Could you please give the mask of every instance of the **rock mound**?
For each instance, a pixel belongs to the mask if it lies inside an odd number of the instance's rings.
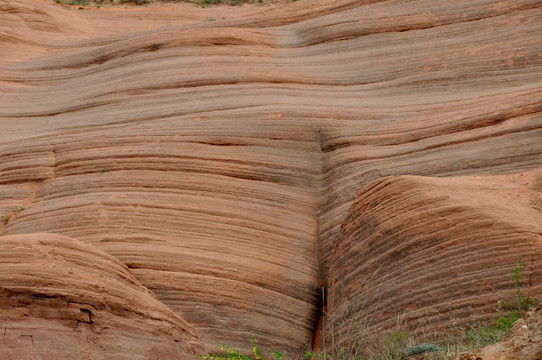
[[[191,354],[200,353],[204,350],[203,344],[193,328],[161,302],[135,279],[126,266],[111,256],[90,245],[69,237],[54,234],[36,233],[34,234],[0,236],[0,322],[2,326],[2,339],[0,343],[0,358],[8,360],[59,359],[94,359],[98,360],[119,359],[142,360],[157,359],[191,359]]]
[[[540,170],[515,175],[432,178],[409,176],[388,177],[374,181],[362,189],[342,225],[340,239],[336,247],[330,272],[329,299],[328,307],[332,322],[339,331],[346,330],[353,318],[362,320],[365,327],[369,329],[394,325],[400,317],[420,333],[455,331],[461,332],[465,323],[495,318],[498,299],[514,299],[514,285],[509,276],[509,269],[524,261],[521,285],[525,295],[537,295],[542,293],[542,269],[539,263],[542,256],[542,212],[538,205],[542,199],[539,186]]]

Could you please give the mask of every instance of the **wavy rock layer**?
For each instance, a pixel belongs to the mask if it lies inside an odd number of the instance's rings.
[[[199,9],[185,4],[172,4],[169,11],[65,8],[32,0],[1,1],[0,71],[0,163],[0,210],[11,217],[0,230],[5,234],[56,232],[93,244],[126,264],[137,279],[163,302],[194,325],[210,350],[215,339],[246,349],[248,333],[253,329],[265,347],[281,348],[288,357],[300,356],[311,342],[321,303],[319,286],[328,284],[336,244],[340,241],[340,227],[361,187],[384,176],[409,174],[431,176],[514,173],[531,170],[542,164],[542,44],[542,8],[538,0],[413,1],[301,0],[286,6]]]
[[[514,304],[515,288],[508,271],[523,262],[521,277],[522,296],[542,293],[542,269],[540,262],[542,251],[542,168],[536,171],[517,175],[438,178],[402,176],[379,179],[367,185],[359,194],[343,224],[330,272],[330,299],[331,321],[339,332],[346,333],[351,321],[344,319],[355,319],[368,328],[394,325],[400,316],[419,331],[429,333],[436,329],[454,331],[462,329],[464,323],[492,318],[499,299],[504,299]]]
[[[0,317],[3,333],[0,343],[0,358],[21,360],[32,359],[189,359],[191,354],[201,353],[204,348],[194,329],[155,297],[151,292],[139,283],[120,261],[92,246],[64,235],[40,234],[0,236],[0,284]]]

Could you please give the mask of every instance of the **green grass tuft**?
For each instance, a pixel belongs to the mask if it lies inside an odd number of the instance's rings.
[[[414,335],[403,323],[403,318],[399,316],[396,326],[378,334],[371,333],[363,324],[363,319],[355,314],[343,320],[349,322],[346,337],[347,341],[340,341],[340,336],[335,335],[332,327],[328,328],[331,336],[331,348],[326,352],[314,352],[310,351],[305,354],[305,360],[405,360],[415,355],[425,353],[424,358],[435,360],[453,360],[463,351],[474,351],[491,344],[501,341],[510,331],[513,324],[519,319],[534,305],[538,302],[536,298],[521,296],[519,284],[523,262],[510,270],[510,275],[514,283],[515,293],[515,300],[499,300],[498,305],[499,317],[491,321],[468,324],[461,330],[456,329],[450,333],[426,335],[418,331]],[[265,359],[258,346],[253,333],[251,333],[250,341],[253,348],[253,356],[249,357],[226,345],[218,345],[225,354],[219,355],[213,355],[207,354],[200,357],[205,360],[222,360],[227,359],[240,360]],[[273,360],[279,360],[283,356],[278,352],[273,352]],[[375,343],[371,343],[372,339],[378,339]]]

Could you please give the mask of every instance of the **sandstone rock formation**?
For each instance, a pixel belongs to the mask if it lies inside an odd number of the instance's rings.
[[[201,353],[204,349],[203,344],[192,327],[165,305],[135,279],[126,266],[111,256],[93,246],[65,236],[40,233],[20,235],[0,236],[0,316],[2,327],[2,335],[0,345],[0,358],[8,360],[63,359],[142,359],[192,359],[194,354]]]
[[[542,270],[537,261],[542,255],[542,210],[542,169],[531,172],[512,175],[435,178],[412,176],[397,176],[375,180],[361,190],[341,228],[341,236],[336,246],[330,273],[329,308],[333,309],[330,320],[338,331],[345,333],[354,318],[368,329],[384,328],[395,325],[399,316],[407,323],[416,324],[417,331],[428,334],[438,330],[445,331],[462,330],[465,323],[492,319],[499,299],[514,299],[515,287],[508,274],[511,268],[523,261],[522,280],[523,296],[542,294]]]
[[[255,331],[264,350],[281,349],[288,358],[298,358],[309,348],[322,306],[321,287],[329,289],[328,312],[339,314],[345,304],[358,303],[364,280],[378,268],[378,282],[390,287],[378,295],[390,308],[382,313],[374,301],[382,325],[390,322],[394,312],[411,311],[412,319],[429,319],[439,328],[452,316],[488,317],[496,296],[508,294],[507,270],[523,258],[531,280],[523,288],[535,292],[540,290],[540,202],[526,203],[538,190],[526,190],[540,177],[531,172],[542,165],[542,43],[542,9],[538,0],[410,1],[302,0],[283,6],[202,9],[185,4],[168,4],[166,9],[84,9],[62,7],[40,0],[0,1],[0,215],[10,218],[0,223],[0,235],[54,233],[80,240],[124,263],[136,279],[164,304],[192,325],[210,352],[215,339],[246,350],[249,331]],[[360,256],[374,255],[381,263],[363,263],[347,254],[360,252],[369,245],[378,245]],[[459,278],[451,280],[445,272],[427,273],[450,259]],[[407,284],[436,298],[401,293]],[[461,280],[467,284],[469,291],[458,295]],[[364,219],[365,205],[372,213]],[[398,273],[403,283],[393,279]]]

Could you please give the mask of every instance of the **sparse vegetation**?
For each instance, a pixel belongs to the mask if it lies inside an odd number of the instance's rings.
[[[203,7],[213,5],[225,4],[227,5],[238,6],[243,4],[243,0],[189,0],[186,2],[191,2],[201,6]]]
[[[7,225],[11,219],[13,214],[16,214],[24,210],[26,208],[23,206],[19,206],[15,208],[14,208],[12,212],[12,214],[8,214],[0,216],[0,219],[4,225]]]
[[[496,319],[487,323],[481,323],[474,325],[468,325],[465,327],[464,344],[462,351],[481,348],[488,345],[495,343],[503,339],[508,334],[513,323],[519,319],[523,314],[515,312],[507,312]]]
[[[514,267],[510,270],[510,275],[514,283],[515,287],[515,291],[517,307],[518,311],[522,312],[522,308],[520,302],[519,296],[521,289],[520,285],[521,273],[523,265],[523,261],[521,261],[519,265]]]
[[[74,0],[68,1],[70,0],[55,0],[55,2],[59,4],[76,5],[85,5],[89,2],[88,1],[84,0]]]
[[[376,336],[368,332],[361,316],[353,314],[347,319],[349,323],[340,340],[348,338],[348,342],[339,340],[332,327],[327,330],[330,334],[331,340],[331,350],[320,352],[309,351],[305,355],[306,360],[406,360],[415,355],[424,353],[426,359],[439,360],[453,360],[461,352],[475,350],[500,341],[508,334],[513,323],[523,316],[531,307],[537,303],[536,299],[519,295],[521,291],[520,283],[523,261],[517,266],[513,267],[510,271],[510,275],[514,283],[516,297],[514,301],[499,301],[498,309],[501,315],[493,321],[467,324],[462,330],[455,329],[445,334],[432,334],[428,335],[418,331],[412,333],[404,324],[400,315],[395,327]],[[251,333],[251,343],[253,347],[253,357],[243,355],[237,350],[223,344],[218,344],[224,355],[213,355],[207,354],[200,357],[205,360],[218,360],[229,359],[240,360],[265,359],[261,353],[253,333]],[[279,360],[283,356],[278,352],[273,352],[273,360]],[[380,343],[375,345],[368,343],[374,339],[380,339]]]
[[[222,20],[226,20],[226,17],[225,16],[221,16],[218,14],[217,14],[216,18],[211,18],[207,17],[206,16],[205,21],[209,22],[213,22],[221,19]]]
[[[253,356],[252,358],[248,356],[243,354],[238,350],[227,345],[219,343],[218,346],[225,353],[220,355],[210,354],[203,354],[200,358],[204,360],[226,360],[224,359],[233,360],[264,360],[266,359],[262,353],[253,332],[250,332],[250,342],[252,346]],[[278,351],[273,351],[271,355],[273,360],[282,360],[282,354]]]
[[[440,352],[446,351],[446,349],[437,346],[433,344],[420,344],[415,346],[414,346],[407,350],[402,357],[402,359],[406,359],[411,356],[423,353]]]

